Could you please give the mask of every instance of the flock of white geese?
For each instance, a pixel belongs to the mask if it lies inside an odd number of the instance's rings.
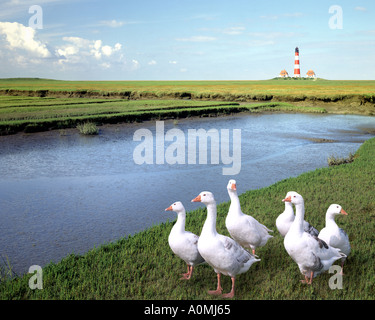
[[[254,218],[242,212],[239,198],[237,192],[236,181],[232,179],[228,183],[227,188],[231,201],[225,224],[231,237],[219,234],[216,229],[217,212],[215,199],[212,193],[208,191],[204,191],[191,201],[204,203],[207,208],[207,217],[203,226],[200,236],[185,230],[186,212],[182,203],[178,201],[169,206],[165,211],[173,211],[177,213],[177,220],[172,229],[168,238],[170,249],[187,264],[187,273],[182,274],[182,279],[191,279],[194,267],[205,262],[212,267],[217,275],[217,289],[207,292],[212,295],[220,295],[224,298],[233,298],[235,293],[235,279],[237,275],[248,271],[252,264],[260,260],[255,253],[256,248],[266,245],[267,241],[272,237],[268,232],[273,232]],[[348,215],[339,204],[331,204],[326,213],[326,226],[319,232],[304,219],[305,210],[303,197],[296,192],[290,191],[285,198],[285,209],[276,220],[276,227],[284,239],[284,246],[288,254],[298,266],[305,279],[300,281],[308,284],[312,284],[312,279],[321,273],[327,271],[336,260],[341,259],[341,273],[346,258],[350,252],[350,245],[348,237],[344,230],[338,227],[335,221],[335,216],[339,214]],[[231,276],[232,286],[230,293],[222,294],[221,279],[221,274]],[[294,215],[293,204],[296,210]]]

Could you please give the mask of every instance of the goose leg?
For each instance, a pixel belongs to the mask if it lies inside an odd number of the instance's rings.
[[[233,277],[231,277],[232,283],[232,287],[230,292],[226,294],[223,294],[222,297],[225,298],[232,298],[234,297],[235,285],[235,278]]]
[[[310,280],[308,284],[312,284],[313,277],[314,273],[315,272],[311,271]]]
[[[181,278],[179,279],[182,280],[188,280],[190,279],[192,270],[190,272],[190,267],[191,266],[187,265],[188,271],[187,273],[183,273]]]
[[[221,274],[219,273],[217,273],[217,280],[218,280],[217,284],[217,288],[216,290],[212,290],[208,291],[208,294],[215,295],[220,295],[222,292],[222,288],[220,284],[220,280]]]
[[[306,278],[304,280],[300,280],[302,284],[303,283],[306,283],[307,285],[309,281],[307,276],[305,275],[304,277]]]
[[[344,275],[343,270],[343,268],[345,260],[344,258],[342,259],[341,260],[341,269],[340,274],[343,275]]]
[[[190,266],[190,272],[188,276],[188,279],[190,279],[192,275],[193,271],[193,266]]]
[[[313,271],[311,271],[310,278],[305,275],[305,280],[301,280],[302,283],[311,284],[312,284],[313,275]]]

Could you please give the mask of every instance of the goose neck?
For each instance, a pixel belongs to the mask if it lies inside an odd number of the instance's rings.
[[[334,226],[338,225],[336,224],[334,215],[327,213],[326,216],[325,223],[326,221],[326,226]]]
[[[207,217],[203,227],[202,230],[201,236],[210,236],[215,235],[217,234],[216,227],[216,222],[217,214],[216,203],[210,203],[206,205],[207,207]]]
[[[303,228],[304,220],[304,213],[305,211],[303,202],[295,205],[296,209],[296,216],[291,228],[293,227],[293,229],[299,231],[297,232],[303,233],[304,231],[304,226]]]
[[[230,191],[228,192],[231,200],[230,208],[229,209],[229,213],[240,213],[241,211],[240,201],[236,191]]]
[[[294,214],[293,205],[289,202],[285,202],[285,206],[284,215],[294,219]]]
[[[174,227],[175,230],[181,232],[185,231],[185,228],[186,216],[185,212],[179,212],[177,218],[177,220]]]

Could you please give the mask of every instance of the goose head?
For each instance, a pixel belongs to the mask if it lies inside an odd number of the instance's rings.
[[[288,191],[284,199],[282,200],[285,204],[285,208],[292,208],[293,206],[291,202],[292,201],[288,201],[289,199],[291,200],[292,195],[292,191],[289,192]]]
[[[282,201],[286,203],[290,203],[292,202],[288,200],[291,200],[292,195],[293,191],[289,191],[289,193],[288,191],[285,197]]]
[[[297,192],[291,191],[289,193],[288,191],[286,198],[281,201],[288,202],[290,202],[294,204],[295,205],[303,204],[304,202],[303,197],[299,194]]]
[[[207,191],[202,191],[197,197],[190,201],[193,202],[201,202],[205,204],[205,205],[210,204],[216,203],[214,197],[214,196],[211,192]]]
[[[185,209],[183,205],[180,201],[178,201],[174,203],[164,210],[167,211],[173,211],[177,213],[182,212],[186,211],[185,210]]]
[[[230,180],[229,181],[227,187],[228,191],[234,190],[235,191],[237,190],[236,185],[236,180],[232,179]]]
[[[339,214],[348,215],[347,212],[344,211],[340,205],[336,204],[331,204],[328,209],[326,214],[328,218],[329,217],[333,217]]]

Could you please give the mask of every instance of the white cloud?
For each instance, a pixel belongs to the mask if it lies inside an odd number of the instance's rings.
[[[368,10],[364,7],[358,6],[354,8],[357,12],[358,11],[366,12]]]
[[[197,20],[212,21],[217,19],[218,17],[218,15],[216,14],[198,14],[187,18],[187,20]]]
[[[112,66],[113,61],[119,63],[124,62],[124,58],[121,52],[122,46],[119,42],[112,46],[104,44],[102,40],[90,40],[79,37],[63,37],[61,44],[49,50],[46,43],[44,43],[37,38],[37,30],[23,25],[16,22],[0,22],[0,46],[3,60],[15,67],[27,67],[27,65],[38,64],[49,60],[61,66],[74,65],[99,65],[103,68],[107,69]]]
[[[122,21],[112,20],[102,20],[104,21],[100,21],[100,25],[105,26],[107,26],[113,28],[117,28],[122,26],[126,23]]]
[[[169,61],[169,64],[177,64],[177,61]]]
[[[245,27],[229,27],[231,28],[224,29],[223,32],[224,34],[231,35],[237,35],[241,34],[245,31]]]
[[[259,47],[271,45],[275,45],[275,42],[271,40],[253,40],[249,42],[248,45],[252,47]]]
[[[52,56],[46,45],[37,39],[36,38],[36,30],[30,27],[27,27],[19,23],[15,22],[0,22],[0,34],[5,35],[6,44],[7,48],[13,51],[18,50],[24,51],[30,54],[34,57],[41,58],[47,58]]]
[[[295,18],[302,17],[303,15],[303,13],[299,12],[295,12],[293,13],[289,13],[274,15],[264,15],[260,16],[260,18],[268,20],[276,20],[280,18]]]
[[[158,63],[154,60],[150,60],[152,61],[148,62],[148,65],[155,65]]]
[[[251,32],[247,34],[253,37],[256,37],[264,39],[273,39],[288,38],[300,36],[301,35],[295,32]]]
[[[111,57],[114,53],[120,51],[122,47],[121,43],[116,43],[114,47],[107,45],[103,45],[103,40],[90,40],[78,37],[63,37],[63,41],[68,43],[59,47],[56,51],[57,55],[66,62],[78,61],[83,59],[86,57],[93,57],[97,60],[102,60],[103,56],[107,58]]]
[[[63,48],[57,49],[57,54],[60,56],[69,56],[77,54],[79,51],[79,49],[78,48],[74,46],[70,46],[68,45]]]
[[[104,20],[100,21],[98,25],[100,26],[104,26],[113,28],[117,28],[121,27],[125,25],[139,24],[143,22],[139,21],[119,21],[114,19],[112,20]]]
[[[138,69],[139,67],[139,62],[137,60],[133,59],[132,62],[132,68],[134,69]]]
[[[176,38],[177,41],[188,42],[208,42],[215,41],[216,39],[215,37],[205,36],[190,36],[192,37],[184,38]]]
[[[104,69],[109,69],[111,66],[111,64],[106,62],[103,63],[99,65]]]
[[[107,45],[106,45],[102,47],[101,50],[104,55],[109,57],[110,56],[111,56],[114,50],[113,48]]]

